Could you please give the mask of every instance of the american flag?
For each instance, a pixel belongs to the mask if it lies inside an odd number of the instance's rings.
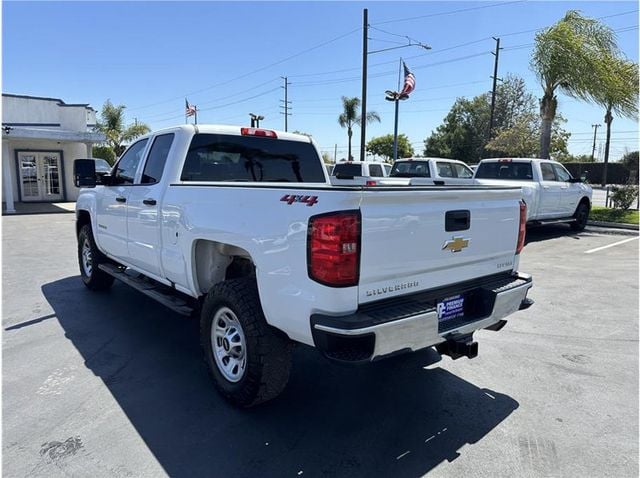
[[[197,107],[194,105],[189,104],[188,100],[185,97],[185,102],[186,106],[185,115],[188,117],[192,116],[196,114]]]
[[[405,75],[404,80],[404,85],[402,90],[399,95],[403,99],[407,99],[409,95],[415,88],[415,84],[416,82],[414,74],[411,72],[403,61],[404,75]]]

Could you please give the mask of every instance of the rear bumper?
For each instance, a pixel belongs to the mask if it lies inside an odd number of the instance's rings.
[[[526,297],[533,283],[530,275],[519,273],[515,274],[501,274],[458,284],[453,286],[363,305],[356,313],[338,317],[315,314],[310,317],[315,346],[329,358],[347,362],[365,362],[407,351],[413,351],[472,334],[476,330],[487,328],[498,330],[504,323],[504,318],[519,310],[530,307],[533,302]],[[471,306],[463,318],[452,319],[439,323],[436,308],[438,300],[464,293],[466,303]]]

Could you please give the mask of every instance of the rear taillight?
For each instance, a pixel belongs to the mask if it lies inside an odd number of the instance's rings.
[[[377,182],[374,180],[367,180],[366,182],[366,186],[376,186]]]
[[[526,209],[527,211],[526,204],[522,201],[520,201],[520,209],[519,228],[518,239],[516,251],[516,254],[519,254],[522,250],[524,246],[525,242],[526,230]]]
[[[247,136],[253,136],[264,137],[277,138],[277,135],[275,131],[255,128],[245,127],[241,127],[241,134]]]
[[[308,264],[308,274],[311,279],[322,284],[334,287],[346,287],[358,285],[359,279],[360,245],[361,219],[359,211],[346,211],[310,217],[308,232]]]

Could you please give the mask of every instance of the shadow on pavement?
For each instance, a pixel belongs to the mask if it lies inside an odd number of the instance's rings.
[[[342,367],[329,363],[311,348],[299,346],[294,353],[294,365],[289,385],[281,397],[254,409],[243,411],[233,408],[218,396],[209,380],[199,349],[197,320],[184,319],[122,284],[116,283],[109,292],[96,293],[86,290],[77,276],[43,285],[43,290],[68,338],[82,355],[86,366],[101,378],[148,447],[170,476],[377,476],[414,477],[424,474],[445,460],[454,461],[463,445],[477,442],[518,408],[518,403],[508,396],[478,387],[440,368],[423,369],[439,360],[439,356],[431,350],[360,367]]]
[[[563,237],[570,237],[576,240],[580,240],[581,236],[584,232],[574,232],[568,224],[548,224],[550,225],[528,226],[526,231],[525,244]]]

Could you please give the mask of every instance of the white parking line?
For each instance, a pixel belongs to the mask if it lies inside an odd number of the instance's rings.
[[[612,247],[628,242],[639,239],[639,237],[635,237],[631,238],[616,242],[615,243],[600,247],[586,251],[585,250],[585,254],[589,254],[603,250]]]

